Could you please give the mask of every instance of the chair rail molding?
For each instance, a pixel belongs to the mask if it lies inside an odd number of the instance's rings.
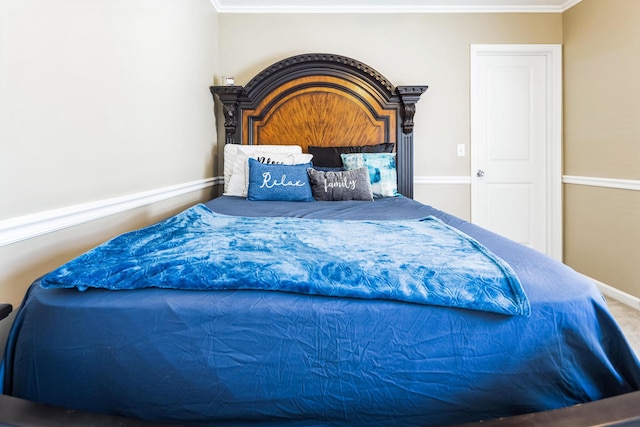
[[[449,184],[456,184],[471,185],[471,176],[416,176],[414,180],[415,184],[422,185],[428,185],[432,184],[436,185]]]
[[[580,176],[564,175],[562,180],[564,184],[569,184],[610,188],[630,190],[640,191],[640,180],[619,179],[613,178],[592,177]]]
[[[222,179],[218,177],[199,180],[175,185],[157,189],[93,202],[80,204],[7,219],[0,221],[0,246],[4,246],[56,231],[71,227],[101,218],[165,200],[222,183]]]

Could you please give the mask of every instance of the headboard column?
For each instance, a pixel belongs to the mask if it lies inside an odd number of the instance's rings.
[[[400,193],[409,198],[413,198],[414,170],[413,160],[414,156],[413,141],[414,116],[416,109],[415,105],[423,93],[427,90],[428,86],[397,86],[396,91],[402,103],[400,112],[401,117],[398,124],[400,128],[398,132],[401,136],[398,141],[397,153],[398,173],[398,189]]]
[[[243,91],[243,86],[211,86],[210,89],[212,95],[217,94],[223,105],[223,109],[225,133],[225,144],[236,144],[241,143],[237,137],[238,121],[239,114],[238,107],[238,100],[240,95]]]

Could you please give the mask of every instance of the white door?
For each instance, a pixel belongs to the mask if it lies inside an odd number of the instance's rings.
[[[561,211],[561,99],[560,95],[561,63],[560,45],[471,45],[471,216],[472,222],[558,259],[562,258]]]

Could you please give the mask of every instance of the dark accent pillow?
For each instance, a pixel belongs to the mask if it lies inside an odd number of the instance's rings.
[[[327,201],[356,200],[369,201],[373,201],[373,195],[368,170],[366,166],[361,168],[347,171],[321,171],[311,168],[307,168],[313,196],[316,200]]]
[[[323,167],[338,168],[343,167],[341,156],[341,154],[356,153],[375,153],[386,152],[390,153],[394,151],[395,145],[394,143],[382,143],[384,144],[361,146],[334,146],[330,147],[308,146],[308,153],[313,155],[313,159],[312,161],[314,166]]]
[[[271,164],[264,164],[253,158],[248,158],[249,171],[248,200],[309,201],[314,201],[311,190],[307,169],[311,167],[311,163],[295,165]]]

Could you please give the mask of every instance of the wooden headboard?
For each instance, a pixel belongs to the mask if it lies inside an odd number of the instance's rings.
[[[280,61],[268,67],[255,76],[246,86],[211,86],[211,93],[217,95],[223,107],[226,144],[271,145],[300,145],[305,152],[308,146],[355,146],[394,143],[396,147],[398,178],[398,191],[406,197],[413,198],[413,120],[416,103],[428,86],[394,86],[384,77],[372,68],[356,60],[338,55],[314,53],[294,56]]]

